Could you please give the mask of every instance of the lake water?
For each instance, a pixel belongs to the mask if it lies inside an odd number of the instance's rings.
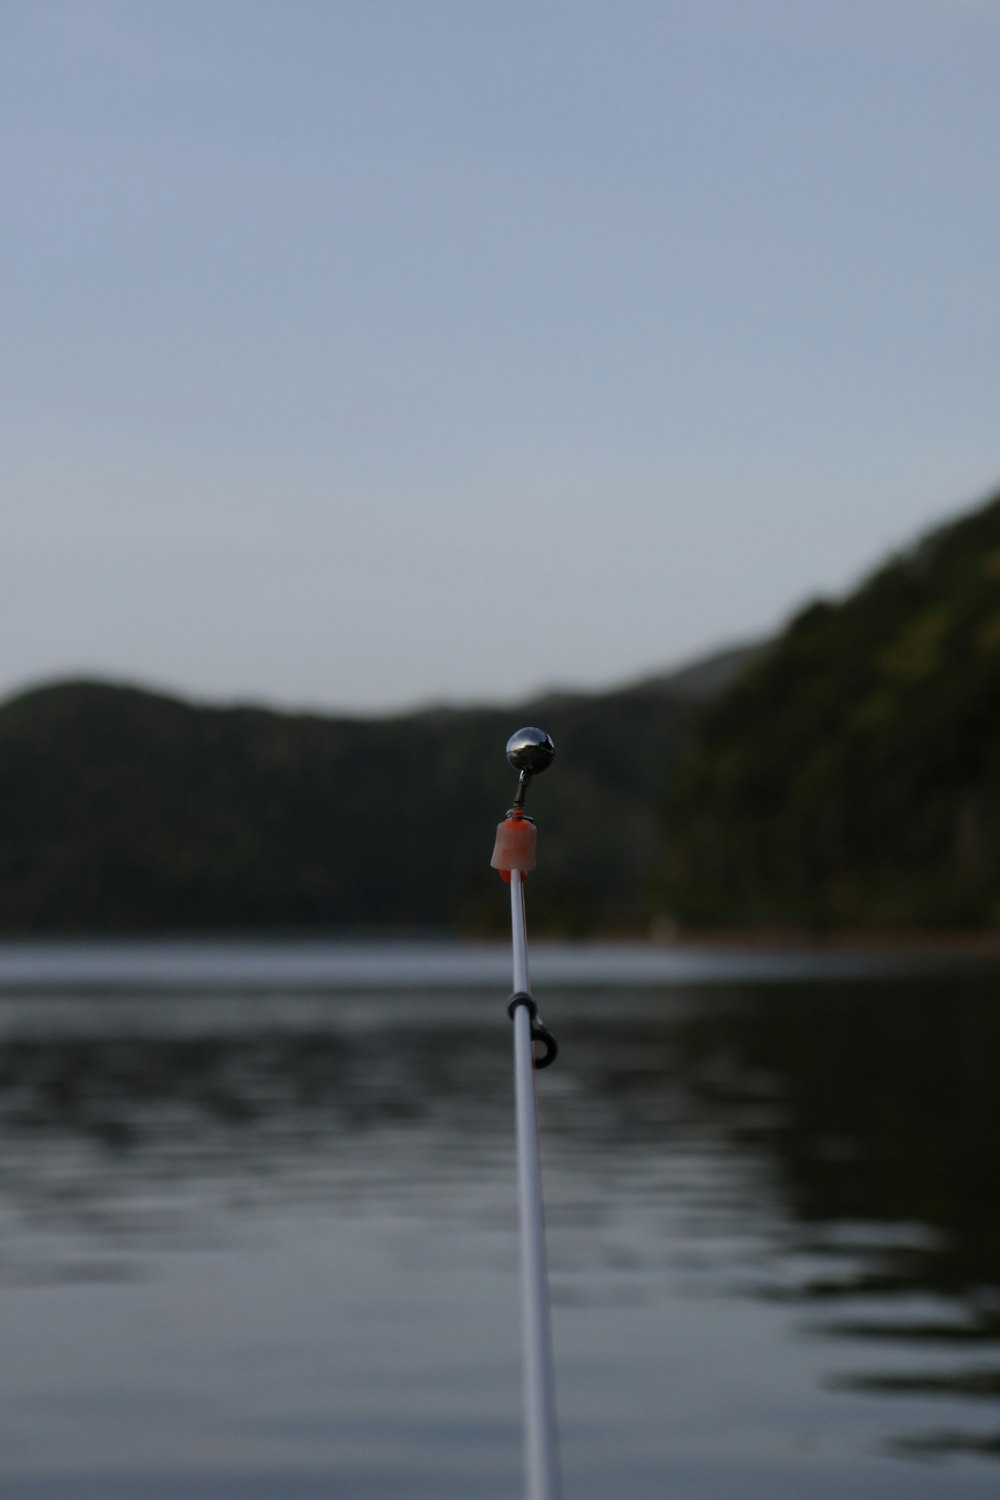
[[[18,1500],[512,1500],[522,1494],[519,1305],[507,949],[442,943],[0,946],[0,1497]],[[534,991],[562,1054],[538,1080],[566,1500],[916,1500],[994,1495],[1000,1484],[1000,967],[969,961],[540,946],[533,953]]]

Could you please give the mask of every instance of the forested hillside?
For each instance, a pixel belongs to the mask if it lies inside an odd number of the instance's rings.
[[[1000,922],[1000,497],[971,515],[938,531],[882,568],[843,603],[815,603],[703,714],[696,739],[673,779],[667,799],[665,901],[686,923],[728,926],[774,924],[826,928],[977,928]]]
[[[651,878],[662,855],[654,804],[690,724],[695,697],[665,680],[602,697],[560,695],[508,709],[442,710],[389,719],[353,719],[199,707],[138,689],[75,681],[23,694],[0,708],[0,930],[10,933],[395,928],[502,929],[509,917],[499,881],[489,865],[495,826],[509,805],[516,782],[503,754],[508,735],[522,724],[539,722],[556,737],[557,765],[531,793],[540,828],[540,869],[533,879],[531,910],[535,929],[569,933],[635,928],[648,920]]]

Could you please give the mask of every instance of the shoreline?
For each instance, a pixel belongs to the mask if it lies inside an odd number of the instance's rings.
[[[537,928],[532,932],[532,945],[575,949],[640,948],[669,952],[830,953],[859,952],[910,955],[1000,956],[1000,929],[974,932],[933,929],[915,931],[848,929],[819,934],[804,929],[770,927],[750,929],[641,929],[577,934]],[[322,929],[215,929],[110,931],[25,931],[0,933],[0,949],[120,946],[204,947],[234,945],[279,947],[461,944],[475,949],[509,945],[508,933],[466,932],[435,928],[330,928]]]

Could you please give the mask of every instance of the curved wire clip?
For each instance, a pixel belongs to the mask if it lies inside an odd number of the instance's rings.
[[[554,1062],[558,1054],[558,1044],[554,1036],[541,1021],[538,1016],[537,1007],[532,997],[524,991],[518,991],[513,994],[508,1004],[508,1013],[513,1021],[516,1009],[523,1005],[528,1009],[530,1017],[533,1065],[536,1070],[544,1069]]]

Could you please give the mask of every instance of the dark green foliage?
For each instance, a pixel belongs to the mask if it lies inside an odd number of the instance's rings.
[[[909,553],[890,562],[842,604],[818,603],[803,611],[736,685],[709,706],[669,793],[666,900],[682,919],[701,924],[776,924],[819,927],[977,927],[1000,921],[1000,497],[964,520],[934,533]]]
[[[382,721],[285,715],[254,708],[198,708],[144,691],[95,683],[70,683],[28,693],[0,708],[0,931],[12,932],[456,927],[503,930],[509,917],[501,882],[488,865],[495,827],[512,799],[516,779],[503,757],[507,736],[523,723],[542,722],[559,746],[556,769],[533,789],[530,801],[542,829],[540,869],[531,884],[532,929],[569,933],[629,927],[647,919],[648,882],[660,856],[654,797],[690,723],[690,703],[664,686],[638,688],[602,698],[562,696],[508,710],[435,711]]]

